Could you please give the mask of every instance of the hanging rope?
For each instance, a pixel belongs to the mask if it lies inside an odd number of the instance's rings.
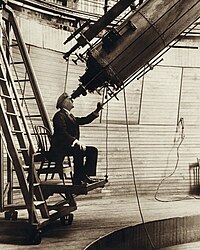
[[[109,111],[108,107],[108,103],[107,102],[106,109],[106,171],[105,178],[108,179],[108,111]],[[106,99],[107,97],[107,89],[106,91]]]
[[[106,181],[108,178],[108,164],[109,166],[108,161],[108,111],[109,111],[108,107],[108,103],[107,102],[106,109],[106,116],[105,121],[106,119],[105,125],[106,123],[105,129],[106,133],[105,146],[105,152],[106,166],[105,175]],[[104,102],[104,100],[107,99],[107,94],[108,96],[107,90],[105,87],[103,90],[102,101],[103,104]],[[100,123],[102,122],[103,108],[100,112]]]
[[[66,61],[67,61],[66,64],[65,79],[64,86],[64,92],[66,92],[67,88],[68,72],[69,66],[69,58],[67,58]]]
[[[128,143],[130,159],[132,171],[133,180],[135,191],[138,207],[139,211],[143,226],[144,226],[145,232],[149,241],[150,245],[151,245],[152,249],[156,250],[156,248],[153,243],[146,227],[146,226],[143,215],[142,210],[138,193],[137,187],[135,174],[134,167],[133,159],[132,154],[130,138],[130,134],[128,122],[127,106],[126,99],[125,89],[123,89],[124,99],[125,116],[126,120],[127,135],[128,139]]]
[[[157,197],[159,190],[163,182],[167,179],[173,176],[175,173],[178,167],[179,162],[180,158],[179,151],[180,148],[182,143],[183,143],[185,137],[184,130],[184,119],[182,118],[181,117],[176,127],[176,131],[175,133],[173,145],[169,153],[168,152],[167,162],[167,166],[168,166],[170,155],[174,148],[176,147],[176,153],[177,157],[175,166],[173,171],[168,175],[163,178],[158,185],[157,189],[154,196],[157,201],[164,202],[180,201],[188,198],[190,196],[185,196],[184,198],[180,199],[166,200],[162,200]],[[179,135],[177,138],[177,134],[179,131]],[[178,146],[177,144],[178,142]]]

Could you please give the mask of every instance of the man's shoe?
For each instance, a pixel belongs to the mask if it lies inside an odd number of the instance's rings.
[[[75,185],[84,185],[87,183],[82,180],[73,178],[72,180],[72,184]]]
[[[83,179],[82,180],[86,183],[91,184],[97,182],[89,177],[90,176],[85,175]]]

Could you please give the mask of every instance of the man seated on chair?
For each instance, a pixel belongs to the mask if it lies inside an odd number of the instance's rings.
[[[95,119],[99,116],[99,112],[102,108],[102,104],[98,103],[96,110],[85,117],[74,117],[70,112],[74,106],[73,104],[73,100],[69,97],[67,93],[64,93],[58,98],[56,108],[60,110],[54,115],[53,119],[54,133],[52,137],[51,147],[50,151],[56,156],[58,162],[61,167],[65,156],[69,155],[73,156],[74,162],[74,168],[73,185],[80,185],[86,183],[93,183],[94,181],[88,176],[96,176],[96,168],[98,152],[97,148],[92,146],[87,146],[82,143],[79,139],[80,135],[79,125],[83,125],[91,123]]]

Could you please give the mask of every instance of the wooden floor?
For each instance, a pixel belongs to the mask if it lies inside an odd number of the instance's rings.
[[[164,248],[161,249],[163,250],[199,250],[200,248],[200,242],[193,242],[191,243],[183,244],[170,247]]]
[[[15,238],[15,236],[6,238],[1,236],[0,239],[0,249],[4,250],[11,249],[53,249],[82,250],[93,241],[98,239],[98,238],[123,227],[133,225],[141,222],[140,216],[137,203],[136,198],[132,196],[114,197],[103,197],[97,194],[96,196],[88,194],[87,196],[83,196],[83,199],[77,200],[78,206],[78,210],[74,212],[74,220],[72,225],[66,226],[61,225],[59,221],[57,221],[47,228],[45,230],[42,234],[42,241],[40,245],[27,245],[19,244]],[[140,203],[145,222],[146,221],[150,221],[165,218],[190,215],[196,215],[200,213],[200,200],[192,198],[176,202],[159,202],[154,199],[154,197],[146,196],[140,196]],[[179,199],[183,197],[175,197]],[[2,213],[0,217],[3,217]]]

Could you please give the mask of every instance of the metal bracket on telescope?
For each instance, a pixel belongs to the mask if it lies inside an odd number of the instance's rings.
[[[65,40],[64,45],[65,45],[74,38],[76,39],[76,35],[78,35],[85,27],[89,26],[90,20],[89,18],[85,23],[84,22],[82,26],[81,26],[74,32]]]
[[[77,66],[77,61],[79,60],[84,63],[86,60],[83,56],[83,55],[79,53],[80,54],[75,53],[75,54],[77,58],[76,59],[72,59],[72,60]]]
[[[63,58],[67,60],[72,53],[81,46],[85,46],[86,43],[90,43],[86,40],[88,39],[81,33],[85,27],[90,26],[90,19],[88,20],[74,32],[68,37],[64,43],[64,45],[66,44],[74,38],[77,42],[69,51],[64,54]],[[75,36],[79,35],[79,37],[78,38]]]
[[[111,97],[115,97],[119,102],[119,99],[116,94],[108,85],[108,84],[104,87],[106,87],[108,91],[107,90],[107,94]]]

